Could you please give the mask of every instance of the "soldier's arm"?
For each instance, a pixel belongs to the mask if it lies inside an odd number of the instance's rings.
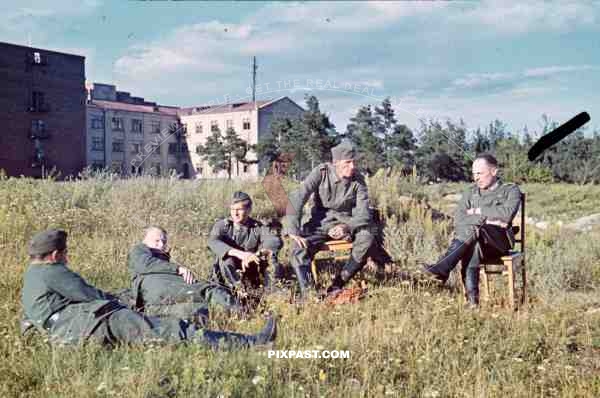
[[[224,220],[218,220],[213,226],[210,232],[208,239],[207,244],[209,248],[218,258],[223,259],[225,258],[230,250],[235,249],[234,247],[226,243],[223,239],[226,235],[226,231],[225,224]]]
[[[370,224],[371,220],[369,209],[369,202],[368,191],[367,186],[363,183],[359,183],[357,192],[356,203],[352,211],[352,216],[349,221],[348,224],[352,231],[356,230],[358,228],[367,226]]]
[[[174,264],[168,261],[163,260],[154,256],[149,248],[143,244],[135,245],[130,252],[128,258],[128,268],[133,275],[141,275],[153,273],[162,273],[177,274],[177,265]]]
[[[116,298],[112,295],[96,288],[87,283],[82,277],[65,266],[55,265],[49,265],[46,271],[48,273],[45,279],[48,288],[62,296],[76,302],[87,302],[97,300],[112,300]]]
[[[482,225],[485,221],[485,216],[476,214],[469,215],[466,210],[470,208],[470,202],[471,194],[470,190],[466,190],[462,195],[455,212],[454,220],[455,228],[461,225],[471,225],[475,226]]]
[[[520,189],[516,185],[512,185],[508,193],[506,201],[490,208],[482,208],[481,211],[482,215],[486,217],[490,220],[498,220],[507,224],[511,223],[519,209],[521,197]]]
[[[283,220],[284,228],[284,235],[300,235],[301,226],[300,226],[303,208],[311,195],[318,189],[322,176],[320,167],[316,167],[301,184],[299,188],[290,194],[290,202],[286,211],[286,215]]]

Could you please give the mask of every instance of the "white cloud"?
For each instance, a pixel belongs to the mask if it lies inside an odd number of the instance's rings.
[[[569,65],[565,66],[551,66],[535,68],[528,69],[523,72],[524,76],[529,77],[545,77],[553,75],[560,73],[571,72],[575,72],[587,70],[596,69],[596,67],[589,65]]]
[[[482,3],[476,3],[465,7],[461,5],[453,8],[454,12],[448,15],[449,21],[458,24],[470,24],[483,26],[487,29],[497,33],[508,34],[521,34],[533,31],[568,31],[584,27],[594,27],[600,19],[598,7],[590,2],[548,2],[537,1],[521,2],[487,1]]]
[[[514,74],[510,73],[471,73],[463,77],[455,79],[452,83],[452,85],[457,87],[464,88],[475,88],[488,85],[492,83],[499,82],[508,81],[514,78]]]

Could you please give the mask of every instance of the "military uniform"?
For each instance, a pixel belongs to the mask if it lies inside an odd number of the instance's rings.
[[[446,281],[450,273],[460,260],[462,265],[462,275],[469,299],[475,303],[478,299],[479,269],[482,260],[486,258],[492,259],[502,256],[514,246],[514,236],[511,226],[512,221],[519,209],[521,198],[521,192],[516,184],[503,183],[499,178],[493,186],[486,190],[480,190],[475,184],[465,190],[458,205],[454,219],[455,237],[445,255],[435,264],[425,269],[435,275],[442,281]],[[467,215],[467,209],[480,208],[481,214]],[[486,223],[486,221],[498,221],[507,225],[506,228],[496,225]]]
[[[36,261],[29,265],[24,274],[22,294],[23,315],[24,325],[30,324],[37,329],[49,333],[51,342],[61,344],[78,344],[90,339],[106,344],[155,342],[176,343],[190,341],[215,347],[223,344],[231,346],[245,346],[264,343],[273,339],[275,335],[275,324],[273,319],[269,320],[266,328],[256,336],[197,329],[198,325],[174,318],[151,318],[129,309],[109,294],[93,287],[77,274],[69,269],[64,262],[42,262]],[[42,255],[66,248],[66,232],[55,230],[48,230],[35,235],[30,244],[30,256]]]
[[[238,288],[243,281],[238,272],[242,268],[240,259],[228,255],[228,252],[232,249],[255,253],[259,250],[270,250],[273,264],[276,268],[274,278],[281,278],[281,271],[276,260],[279,251],[282,246],[282,240],[274,230],[254,219],[248,218],[244,224],[236,224],[229,218],[217,221],[212,227],[208,241],[208,247],[215,255],[214,273],[219,283],[223,283],[232,288]],[[264,258],[259,265],[252,264],[256,268],[251,268],[246,271],[244,280],[247,280],[252,287],[256,288],[260,285],[269,283],[270,277],[267,273],[268,262]]]
[[[313,169],[309,175],[302,183],[299,189],[290,195],[290,204],[284,222],[284,234],[302,236],[307,240],[308,248],[302,248],[293,240],[291,264],[295,271],[302,291],[314,287],[314,283],[311,279],[310,264],[318,246],[322,243],[332,239],[327,235],[330,229],[341,224],[346,224],[350,229],[350,234],[347,238],[353,242],[353,246],[350,259],[333,283],[338,287],[346,282],[362,268],[366,261],[367,253],[375,241],[371,215],[369,209],[369,199],[367,186],[362,175],[355,173],[352,178],[339,178],[336,173],[334,165],[330,163],[324,163]],[[310,220],[301,228],[302,208],[312,194],[313,202]]]
[[[186,318],[197,312],[200,306],[216,305],[231,309],[237,309],[236,299],[225,289],[217,284],[208,282],[196,282],[188,285],[177,271],[178,265],[171,262],[168,254],[148,248],[145,244],[141,243],[133,246],[128,256],[128,266],[132,279],[133,289],[138,299],[138,304],[147,314],[161,316],[165,315]]]

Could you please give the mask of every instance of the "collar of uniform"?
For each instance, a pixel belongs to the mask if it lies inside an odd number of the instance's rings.
[[[227,220],[228,223],[231,224],[234,228],[239,227],[245,227],[247,228],[252,226],[255,224],[255,220],[253,218],[249,217],[247,219],[244,224],[237,224],[230,218],[232,217],[228,217]]]
[[[486,190],[483,191],[484,192],[493,192],[498,189],[499,186],[502,185],[502,181],[498,178],[495,183]],[[482,192],[482,190],[476,186],[476,190],[479,195],[481,195]]]

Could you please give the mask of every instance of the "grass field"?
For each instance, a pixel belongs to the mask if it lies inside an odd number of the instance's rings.
[[[104,175],[94,179],[59,183],[48,180],[4,179],[0,182],[0,258],[4,274],[0,286],[5,298],[0,306],[0,397],[227,397],[256,396],[327,397],[350,396],[451,397],[600,397],[600,231],[577,233],[553,228],[543,231],[528,229],[527,260],[530,282],[528,306],[516,313],[488,304],[479,311],[467,311],[458,289],[408,285],[393,279],[379,285],[367,274],[370,296],[358,304],[334,307],[313,303],[300,307],[272,297],[264,304],[282,316],[276,348],[284,350],[350,350],[351,359],[268,359],[265,348],[239,352],[215,352],[196,346],[160,347],[122,347],[109,351],[93,345],[72,349],[53,349],[42,338],[22,339],[19,334],[21,276],[27,262],[26,244],[33,232],[53,226],[68,230],[71,267],[93,284],[108,291],[128,286],[126,255],[131,245],[140,240],[144,226],[153,223],[168,229],[175,259],[205,276],[212,258],[206,247],[206,233],[215,219],[226,216],[225,204],[234,190],[242,189],[254,196],[254,214],[261,219],[275,214],[260,183],[199,182],[148,178],[121,181]],[[424,201],[441,210],[444,195],[460,191],[461,185],[420,186],[407,178],[378,176],[369,181],[372,201],[386,212],[386,245],[402,270],[413,271],[419,261],[432,261],[446,248],[452,229],[449,221],[432,221],[430,210],[418,204]],[[569,220],[599,211],[600,187],[555,185],[522,187],[528,194],[528,215],[551,220]],[[229,319],[218,313],[211,322],[212,327],[252,332],[262,324],[258,316],[249,320]],[[399,195],[414,197],[414,202],[399,201]],[[286,249],[280,258],[287,263]]]

